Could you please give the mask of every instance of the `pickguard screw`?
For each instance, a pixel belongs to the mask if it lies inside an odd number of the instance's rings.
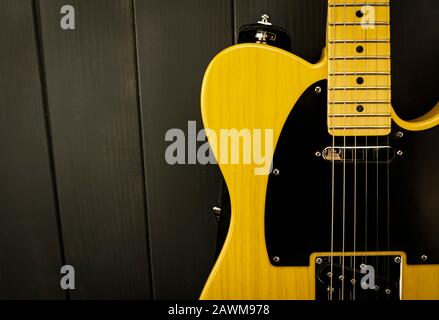
[[[404,154],[403,151],[399,150],[398,149],[397,154],[398,156],[402,156]]]
[[[274,256],[276,257],[273,257],[273,261],[276,263],[277,263],[281,260],[280,259],[278,256]]]
[[[394,260],[395,263],[400,264],[401,262],[401,257],[395,257]]]
[[[427,255],[422,255],[421,258],[422,261],[427,261],[428,258]]]
[[[278,176],[280,175],[280,173],[279,169],[274,169],[273,171],[273,175]]]
[[[316,94],[320,94],[322,92],[322,88],[320,86],[316,86],[315,88],[315,92]]]
[[[316,157],[321,157],[322,156],[321,152],[317,151],[315,154]]]
[[[316,260],[316,264],[320,265],[320,263],[321,265],[323,261],[322,258],[317,258]]]
[[[389,295],[391,294],[391,290],[390,289],[386,289],[385,292],[388,296]]]
[[[397,132],[396,136],[399,138],[403,138],[404,137],[404,133],[400,131],[401,132]]]

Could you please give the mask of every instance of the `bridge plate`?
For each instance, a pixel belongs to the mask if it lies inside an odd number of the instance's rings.
[[[332,266],[331,265],[331,256],[318,256],[315,261],[316,295],[316,300],[324,301],[325,300],[374,300],[395,301],[400,300],[402,256],[391,255],[393,256],[345,256],[343,261],[343,256],[334,256]],[[332,298],[330,294],[332,284]]]

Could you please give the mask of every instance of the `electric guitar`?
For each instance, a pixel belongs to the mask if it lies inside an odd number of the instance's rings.
[[[216,56],[207,69],[202,86],[201,103],[202,117],[212,150],[218,162],[230,195],[231,219],[226,239],[218,258],[201,294],[201,299],[261,299],[362,300],[439,299],[439,147],[439,104],[421,118],[408,121],[399,118],[391,104],[390,0],[328,0],[327,45],[319,63],[311,64],[285,50],[267,45],[269,33],[259,33],[257,43],[239,44],[228,48]],[[248,137],[240,132],[271,132],[258,140],[263,147],[272,140],[274,148],[265,149],[271,165],[265,174],[259,174],[260,161],[246,161],[253,148],[244,145]],[[232,130],[239,139],[224,147],[218,139],[219,131]],[[234,152],[238,153],[234,161],[228,156]],[[270,24],[265,16],[261,24]]]

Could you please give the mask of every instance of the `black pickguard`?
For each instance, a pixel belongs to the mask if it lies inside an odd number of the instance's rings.
[[[408,132],[395,126],[390,137],[357,138],[357,146],[383,146],[390,144],[393,148],[392,152],[403,151],[403,155],[396,155],[391,163],[372,161],[357,163],[356,172],[357,185],[354,189],[354,166],[352,162],[335,164],[334,201],[334,251],[342,251],[343,202],[345,205],[345,252],[354,251],[354,190],[356,190],[356,251],[405,251],[409,264],[439,264],[439,171],[437,167],[439,156],[439,129],[435,129],[419,132]],[[266,200],[266,241],[268,253],[274,266],[307,266],[312,252],[331,252],[331,231],[332,163],[315,154],[333,145],[332,137],[327,132],[327,113],[326,81],[322,81],[310,87],[302,96],[292,111],[284,127],[275,152],[273,169],[279,169],[279,175],[270,175]],[[344,146],[344,137],[337,137],[335,145]],[[346,145],[355,145],[354,137],[346,139]],[[323,90],[317,95],[314,88],[319,85]],[[343,198],[343,176],[345,176],[345,195]],[[398,137],[397,132],[402,132],[404,137]]]

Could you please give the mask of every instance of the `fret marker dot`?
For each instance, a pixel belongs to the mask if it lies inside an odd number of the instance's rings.
[[[358,77],[357,80],[357,84],[362,85],[364,82],[364,78],[362,77]]]
[[[360,113],[364,111],[364,107],[362,105],[358,105],[357,107],[357,111]]]
[[[359,18],[362,18],[364,14],[363,13],[361,10],[359,10],[356,12],[356,16]]]
[[[357,46],[356,50],[358,53],[362,53],[364,51],[364,47],[362,46]]]

